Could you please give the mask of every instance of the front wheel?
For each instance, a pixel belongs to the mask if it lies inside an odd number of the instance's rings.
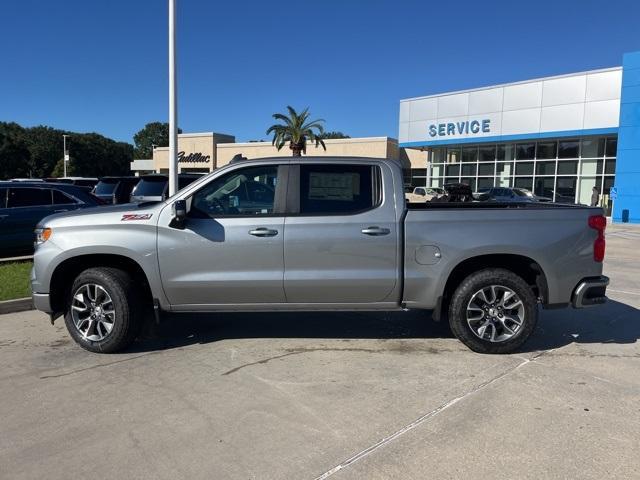
[[[473,351],[481,353],[511,353],[517,350],[529,337],[535,329],[537,318],[537,302],[531,287],[520,277],[507,269],[486,269],[471,274],[460,284],[453,294],[449,309],[449,322],[454,335]]]
[[[66,327],[73,339],[83,348],[91,352],[110,353],[122,350],[134,340],[139,330],[141,307],[140,302],[135,295],[136,290],[131,277],[128,273],[118,269],[105,267],[89,268],[80,273],[74,282],[69,295],[65,317]]]

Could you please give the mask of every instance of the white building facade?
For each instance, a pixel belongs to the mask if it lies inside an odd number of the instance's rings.
[[[473,190],[495,186],[520,187],[560,202],[589,204],[593,187],[597,187],[601,195],[601,204],[609,213],[611,209],[610,187],[614,186],[623,67],[604,69],[403,100],[400,103],[399,146],[426,151],[427,161],[423,168],[412,169],[412,185],[441,186],[446,183],[460,182],[469,184]]]

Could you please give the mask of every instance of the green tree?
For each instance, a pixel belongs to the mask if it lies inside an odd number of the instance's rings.
[[[143,128],[134,135],[134,141],[135,145],[134,152],[134,157],[140,159],[148,159],[152,158],[153,152],[153,146],[160,147],[167,147],[169,144],[169,124],[160,122],[152,122],[146,124]],[[182,129],[178,129],[178,133],[182,133]]]
[[[30,169],[31,161],[30,154],[23,140],[6,134],[5,132],[0,131],[0,179],[6,179],[16,177],[29,177],[31,173]]]
[[[307,142],[315,142],[316,149],[320,144],[326,151],[326,147],[321,137],[324,132],[323,123],[324,119],[309,120],[309,116],[308,107],[298,114],[291,106],[287,106],[289,115],[279,113],[273,114],[273,118],[283,123],[272,125],[266,132],[267,135],[273,133],[272,145],[275,145],[278,151],[286,144],[288,143],[293,156],[301,156],[302,153],[306,153]]]
[[[343,133],[339,131],[328,131],[321,134],[319,138],[326,139],[342,139],[351,138],[350,136]]]

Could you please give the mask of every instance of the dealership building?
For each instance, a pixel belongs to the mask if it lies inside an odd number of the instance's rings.
[[[439,187],[446,183],[459,182],[467,183],[475,190],[492,186],[521,187],[556,201],[589,204],[594,186],[600,193],[600,204],[615,221],[640,222],[640,52],[624,54],[622,67],[590,71],[407,99],[400,101],[399,147],[426,152],[425,164],[418,168],[412,167],[412,184]]]

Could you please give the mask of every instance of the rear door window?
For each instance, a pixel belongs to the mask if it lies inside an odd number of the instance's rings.
[[[161,177],[152,177],[150,178],[142,178],[137,184],[132,191],[132,195],[137,196],[162,196],[165,188],[169,180]]]
[[[100,181],[95,188],[95,194],[100,195],[109,195],[113,194],[118,183],[118,181]]]
[[[72,204],[77,203],[76,201],[59,190],[54,189],[52,190],[53,198],[53,204],[56,205]]]
[[[380,202],[379,171],[378,167],[366,165],[304,165],[300,165],[300,214],[327,215],[344,215],[353,214],[371,209]]]
[[[26,207],[45,206],[50,206],[52,202],[51,190],[38,188],[10,188],[7,201],[8,205],[8,208]]]

